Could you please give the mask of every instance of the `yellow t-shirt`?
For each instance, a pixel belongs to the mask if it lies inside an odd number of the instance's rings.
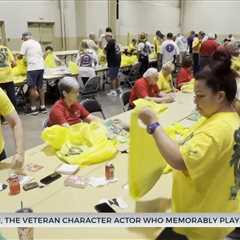
[[[52,52],[48,52],[45,58],[44,63],[47,68],[56,68],[57,66],[55,59],[55,54]]]
[[[0,115],[2,116],[6,116],[10,114],[15,111],[15,110],[11,102],[3,90],[0,87]],[[4,141],[2,131],[2,129],[0,129],[0,154],[3,151],[4,147]]]
[[[131,42],[128,46],[128,50],[129,52],[134,51],[138,50],[137,49],[137,44],[134,46]]]
[[[230,190],[234,183],[234,169],[230,165],[230,161],[233,153],[234,137],[234,132],[240,127],[240,120],[237,112],[224,112],[217,113],[205,120],[185,139],[185,143],[180,147],[180,151],[186,166],[187,172],[173,170],[173,195],[172,197],[173,211],[179,213],[187,212],[189,213],[228,212],[237,212],[240,205],[240,200],[230,200]],[[232,228],[175,228],[174,231],[187,236],[189,240],[223,240],[225,236],[233,230]]]
[[[192,48],[193,53],[199,53],[201,45],[201,42],[199,38],[197,37],[196,37],[193,39]]]
[[[168,93],[172,91],[173,91],[172,79],[172,75],[170,74],[166,77],[162,74],[162,70],[159,74],[159,78],[157,83],[161,93],[162,92]]]
[[[14,57],[11,51],[6,46],[0,45],[0,83],[5,83],[13,81],[12,76],[12,72],[11,63],[14,59]]]
[[[154,36],[153,41],[153,43],[155,51],[156,54],[160,53],[160,50],[162,42],[156,37],[158,36]]]
[[[121,56],[121,67],[127,66],[131,65],[131,60],[130,56],[126,56],[128,55],[122,53]]]

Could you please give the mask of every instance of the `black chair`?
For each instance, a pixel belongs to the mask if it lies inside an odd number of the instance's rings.
[[[141,77],[140,71],[141,65],[141,63],[139,62],[135,64],[134,64],[130,70],[130,71],[124,84],[128,86],[130,88],[132,88],[136,80]]]
[[[88,79],[85,85],[81,88],[80,89],[80,97],[83,98],[92,98],[94,99],[99,89],[100,77],[96,76],[95,77]]]
[[[129,104],[129,100],[131,92],[131,90],[127,90],[122,93],[120,95],[121,104],[123,105],[123,111],[127,111],[128,109]]]
[[[104,114],[101,106],[99,102],[95,99],[86,99],[82,101],[81,104],[85,107],[87,111],[91,113],[100,112],[103,118],[104,119],[105,119],[105,115]]]

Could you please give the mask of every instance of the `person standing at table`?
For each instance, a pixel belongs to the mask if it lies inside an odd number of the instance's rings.
[[[106,38],[107,44],[105,48],[106,55],[108,67],[108,75],[110,79],[111,83],[112,89],[107,95],[112,96],[116,96],[121,93],[121,88],[120,90],[119,83],[118,74],[121,63],[121,53],[119,45],[117,44],[115,39],[112,38],[112,34],[107,34],[106,32]]]
[[[158,120],[158,116],[149,109],[145,109],[140,112],[139,117],[147,127],[148,132],[152,135],[159,150],[166,161],[173,169],[173,178],[172,201],[173,212],[180,213],[239,213],[240,200],[234,197],[236,193],[232,191],[236,186],[235,184],[239,182],[239,171],[236,166],[230,163],[233,153],[233,148],[235,143],[234,136],[240,125],[240,120],[238,115],[233,108],[233,102],[237,91],[236,80],[236,74],[231,68],[231,55],[226,51],[216,51],[212,58],[211,64],[207,66],[195,76],[195,87],[194,85],[196,107],[200,114],[204,117],[186,137],[183,142],[179,144],[168,137]],[[234,229],[230,227],[224,228],[184,228],[165,228],[162,232],[156,239],[159,240],[179,239],[186,240],[218,240],[222,239]]]
[[[13,136],[15,143],[16,154],[13,157],[11,167],[17,169],[21,170],[24,160],[24,156],[23,137],[23,133],[22,124],[20,119],[13,105],[3,90],[0,87],[0,115],[4,117],[8,123],[13,133]],[[4,160],[7,157],[4,148],[4,141],[2,131],[2,129],[0,129],[0,161]]]
[[[161,45],[164,39],[164,35],[162,34],[160,30],[157,30],[153,40],[154,48],[157,59],[157,61],[158,71],[160,68],[160,51]]]
[[[193,31],[191,31],[190,34],[187,39],[188,46],[188,50],[190,55],[192,54],[192,46],[193,40],[195,36],[195,32]]]
[[[151,45],[147,38],[147,34],[143,32],[139,35],[139,41],[137,49],[138,53],[138,60],[140,64],[141,62],[140,71],[141,77],[148,68],[149,66],[149,56],[151,52]]]
[[[45,105],[45,95],[43,87],[44,62],[43,56],[43,52],[40,44],[36,40],[32,39],[32,35],[30,32],[26,32],[22,34],[22,39],[23,41],[20,52],[21,55],[26,57],[27,63],[27,83],[29,88],[30,94],[30,105],[31,105],[28,113],[32,115],[38,115],[39,112],[43,113],[47,113],[47,111]],[[37,106],[37,101],[40,96],[40,106],[38,110]]]
[[[15,63],[14,57],[10,49],[3,45],[2,42],[2,38],[0,38],[0,87],[6,91],[7,95],[14,106],[16,109],[16,103],[15,88],[13,80],[12,71],[12,67],[16,66],[16,61]]]
[[[187,38],[180,33],[178,33],[176,38],[175,42],[179,49],[180,58],[179,60],[180,64],[182,64],[183,58],[186,56],[188,47]]]
[[[174,65],[178,63],[179,61],[179,49],[175,42],[173,40],[173,35],[172,33],[168,33],[167,35],[167,39],[163,42],[160,49],[161,59],[161,65],[163,65],[168,62],[172,62]]]
[[[137,80],[136,81],[131,91],[130,97],[129,100],[129,109],[135,108],[134,101],[140,98],[143,98],[147,100],[151,100],[157,103],[169,103],[174,101],[173,97],[169,94],[163,93],[161,93],[157,84],[159,76],[158,70],[155,68],[149,68],[143,75],[143,77]]]
[[[192,43],[192,52],[193,66],[193,70],[194,76],[199,70],[199,53],[201,45],[201,38],[200,34],[195,34],[195,36]]]

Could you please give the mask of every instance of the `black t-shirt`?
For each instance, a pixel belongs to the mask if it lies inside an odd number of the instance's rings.
[[[114,39],[111,39],[107,44],[106,48],[105,46],[106,55],[108,66],[109,67],[120,67],[121,63],[121,55],[120,48]]]

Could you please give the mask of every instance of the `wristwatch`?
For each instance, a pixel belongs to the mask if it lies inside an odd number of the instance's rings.
[[[160,126],[159,122],[155,122],[153,123],[148,125],[147,127],[147,131],[149,134],[153,134],[158,127]]]

